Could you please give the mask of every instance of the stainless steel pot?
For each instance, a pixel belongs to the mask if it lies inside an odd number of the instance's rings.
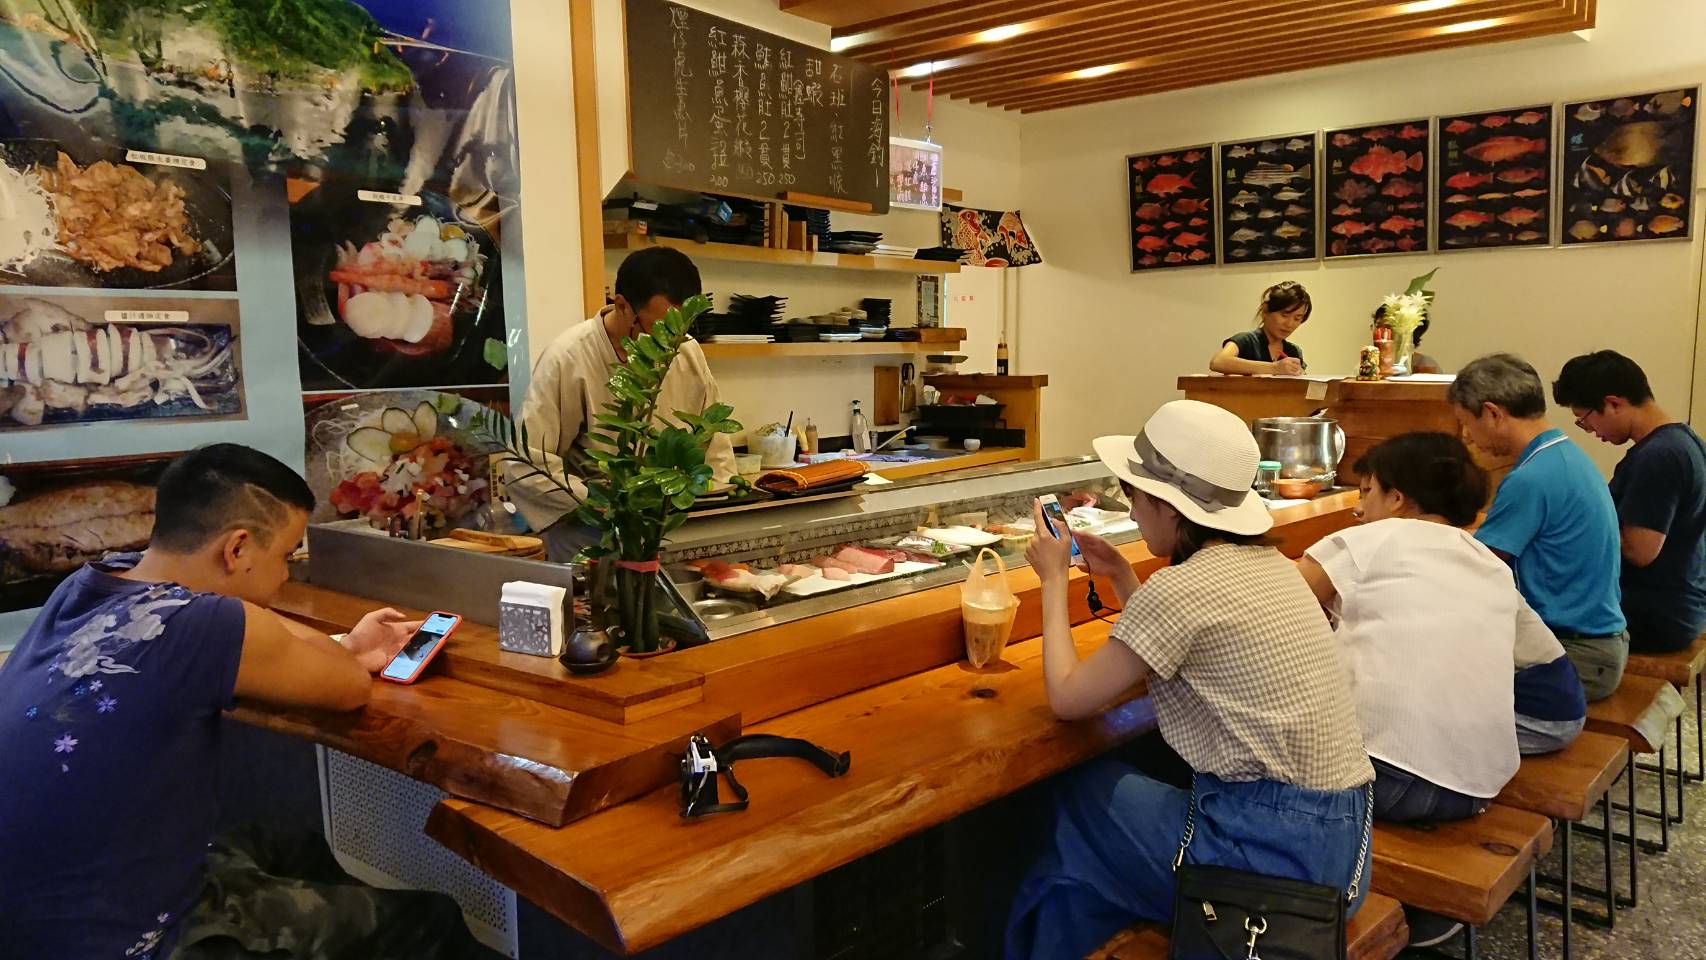
[[[1259,419],[1252,424],[1252,431],[1258,445],[1262,459],[1279,462],[1281,479],[1315,480],[1329,486],[1333,483],[1338,465],[1345,452],[1345,434],[1335,420],[1316,417],[1276,417]]]

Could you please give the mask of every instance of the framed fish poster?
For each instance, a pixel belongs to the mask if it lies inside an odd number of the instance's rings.
[[[1437,232],[1439,249],[1448,250],[1548,245],[1551,241],[1553,109],[1550,104],[1439,118],[1435,209],[1439,212]]]
[[[1689,238],[1690,232],[1697,116],[1698,86],[1644,94],[1564,104],[1561,175],[1563,244],[1567,246],[1611,242]]]
[[[1427,251],[1429,244],[1430,211],[1427,168],[1430,140],[1430,123],[1426,118],[1324,131],[1324,230],[1328,257],[1379,255]]]
[[[1126,157],[1133,271],[1210,264],[1214,262],[1215,234],[1213,207],[1213,151],[1210,144]]]
[[[1320,256],[1317,228],[1319,207],[1316,159],[1317,135],[1313,132],[1217,145],[1220,190],[1219,223],[1223,240],[1222,262],[1229,264],[1309,259]]]

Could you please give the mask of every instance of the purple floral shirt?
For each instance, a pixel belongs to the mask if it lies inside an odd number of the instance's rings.
[[[140,583],[114,576],[136,563],[133,554],[85,566],[59,586],[0,671],[0,905],[0,951],[18,949],[16,956],[163,960],[172,950],[178,920],[201,895],[205,852],[216,824],[215,778],[222,711],[231,705],[244,629],[243,605],[233,598],[191,592],[173,583]]]

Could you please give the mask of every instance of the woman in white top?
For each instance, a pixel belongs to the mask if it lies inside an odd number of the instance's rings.
[[[1470,817],[1486,808],[1517,770],[1519,757],[1513,674],[1519,667],[1565,660],[1562,647],[1518,593],[1509,567],[1463,528],[1473,523],[1487,496],[1487,480],[1459,439],[1442,433],[1412,433],[1377,446],[1355,465],[1362,478],[1362,525],[1328,536],[1309,549],[1299,564],[1304,576],[1335,622],[1351,668],[1354,699],[1365,743],[1376,771],[1375,815],[1389,821],[1444,821]]]

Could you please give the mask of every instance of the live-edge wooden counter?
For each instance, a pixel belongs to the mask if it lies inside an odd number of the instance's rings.
[[[1082,724],[1057,722],[1047,708],[1041,677],[1039,583],[1024,567],[1008,575],[1022,603],[1014,638],[998,668],[974,673],[960,664],[959,588],[948,585],[771,628],[647,661],[625,661],[604,677],[571,678],[552,661],[519,658],[539,668],[521,680],[499,665],[491,629],[466,625],[441,657],[446,668],[409,687],[377,683],[372,704],[360,713],[335,718],[282,712],[243,703],[236,718],[332,746],[439,786],[451,794],[430,816],[427,833],[547,911],[618,953],[640,951],[1076,764],[1144,730],[1148,713],[1130,702]],[[833,781],[790,760],[743,764],[740,777],[753,793],[750,810],[688,823],[679,821],[675,763],[687,735],[701,729],[717,742],[745,730],[799,736],[854,755],[850,775]],[[1289,557],[1350,522],[1355,494],[1341,494],[1277,512],[1274,539]],[[373,602],[295,585],[276,604],[282,611],[329,629],[347,629]],[[588,715],[577,708],[633,702],[662,689],[677,705],[647,716]],[[1142,577],[1163,566],[1139,542],[1120,548]],[[1105,639],[1107,624],[1089,620],[1074,628],[1081,651]],[[1070,609],[1085,619],[1085,577],[1073,574]]]

